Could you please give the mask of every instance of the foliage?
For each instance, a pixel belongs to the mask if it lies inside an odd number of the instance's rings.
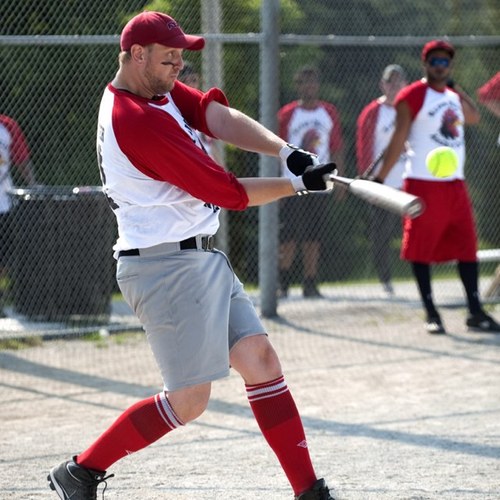
[[[99,184],[95,158],[95,122],[103,87],[112,79],[117,66],[118,45],[4,45],[0,45],[0,95],[3,112],[17,119],[25,131],[32,148],[39,181],[48,184]],[[450,35],[497,35],[500,18],[500,6],[497,0],[430,0],[390,2],[383,0],[281,0],[281,34],[355,36],[417,36],[427,38]],[[334,103],[340,111],[344,133],[347,173],[355,174],[354,142],[357,117],[363,106],[378,95],[378,79],[383,66],[396,61],[405,67],[411,80],[419,78],[421,74],[418,46],[388,43],[384,48],[373,45],[315,45],[283,44],[280,48],[280,104],[294,99],[292,75],[301,64],[316,64],[322,71],[321,97]],[[201,2],[206,0],[108,0],[69,0],[65,2],[20,0],[11,8],[4,8],[0,20],[0,35],[117,35],[126,21],[143,9],[164,11],[175,17],[187,32],[201,33]],[[498,120],[483,110],[483,122],[467,132],[468,146],[467,173],[478,217],[480,236],[485,245],[499,246],[500,242],[498,224],[492,224],[488,214],[500,212],[500,178],[497,174],[498,154],[495,143],[498,132]],[[253,43],[223,43],[223,88],[233,106],[257,119],[260,111],[259,46]],[[349,201],[332,209],[330,247],[349,258],[346,248],[358,248],[344,269],[327,268],[327,278],[336,279],[340,274],[356,272],[354,260],[365,244],[363,218],[356,219],[355,213],[367,207]],[[499,46],[458,46],[455,74],[456,80],[472,94],[498,70]],[[259,33],[262,4],[260,0],[221,0],[223,33]],[[248,251],[235,259],[237,268],[255,270],[255,253],[257,210],[252,210],[247,214],[231,214],[231,236]],[[255,175],[258,171],[257,156],[229,149],[226,154],[228,167],[240,175]],[[188,59],[201,66],[201,54],[186,53]],[[334,235],[343,234],[342,246]],[[355,224],[346,226],[345,220],[356,220]]]

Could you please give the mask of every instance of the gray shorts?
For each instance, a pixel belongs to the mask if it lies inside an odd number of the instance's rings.
[[[166,251],[159,245],[146,256],[127,256],[118,258],[117,279],[122,294],[141,322],[162,375],[165,390],[172,391],[222,378],[229,374],[229,351],[241,338],[266,333],[252,303],[232,269],[227,257],[221,251],[188,250]]]

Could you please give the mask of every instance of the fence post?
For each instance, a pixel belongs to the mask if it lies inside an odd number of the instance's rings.
[[[280,0],[263,0],[261,7],[261,27],[262,35],[260,45],[260,122],[272,131],[277,131],[277,120],[276,116],[279,102],[278,94],[279,88],[279,26]],[[279,212],[277,202],[259,208],[259,282],[261,297],[261,312],[264,317],[272,317],[277,315],[277,299],[276,295],[278,272],[278,246],[279,242],[278,223]],[[260,176],[265,177],[279,175],[279,163],[277,159],[268,156],[260,155]]]
[[[223,70],[223,57],[222,42],[217,40],[207,39],[205,48],[202,52],[202,64],[203,86],[204,91],[212,87],[223,88],[224,83]],[[222,16],[221,0],[204,0],[201,4],[201,10],[202,32],[218,35],[222,32],[221,28]],[[217,232],[217,247],[226,253],[229,253],[229,225],[228,214],[226,210],[221,210],[219,218],[220,222],[220,226]],[[225,167],[225,150],[222,141],[217,141],[214,146],[216,148],[223,165]]]

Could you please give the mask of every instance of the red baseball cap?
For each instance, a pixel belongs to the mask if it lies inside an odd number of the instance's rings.
[[[428,56],[430,52],[437,50],[443,50],[449,53],[450,57],[453,58],[455,53],[455,49],[450,43],[443,40],[432,40],[425,44],[422,50],[421,56],[423,61],[426,61]]]
[[[193,50],[201,50],[205,44],[204,38],[192,35],[186,35],[182,30],[178,23],[171,17],[163,13],[150,11],[145,11],[132,18],[125,26],[122,31],[120,39],[120,46],[122,51],[128,51],[134,43],[144,46],[154,43],[157,43],[169,47]]]

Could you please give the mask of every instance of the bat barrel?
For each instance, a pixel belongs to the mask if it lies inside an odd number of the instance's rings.
[[[418,197],[397,189],[375,182],[362,179],[351,179],[331,176],[331,180],[347,185],[350,192],[356,196],[374,205],[402,216],[413,218],[417,217],[424,211],[425,207],[423,200]]]
[[[423,213],[425,208],[422,200],[417,197],[413,197],[413,199],[405,203],[402,207],[400,213],[410,218],[415,218],[419,216]]]

